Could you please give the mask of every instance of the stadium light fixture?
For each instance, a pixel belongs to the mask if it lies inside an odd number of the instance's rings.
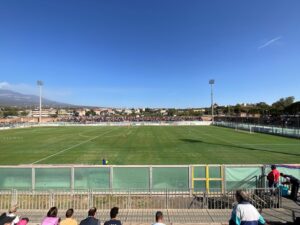
[[[214,79],[210,79],[209,82],[209,83],[211,86],[211,111],[212,123],[214,123],[214,108],[213,93],[213,85],[215,84],[215,80]]]
[[[39,123],[41,123],[42,115],[41,116],[42,110],[42,91],[43,81],[39,80],[37,81],[37,85],[39,88]]]

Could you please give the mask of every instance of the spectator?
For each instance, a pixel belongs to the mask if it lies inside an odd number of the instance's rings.
[[[157,211],[155,216],[156,220],[156,223],[152,224],[155,225],[165,225],[163,222],[163,213],[161,211]]]
[[[8,217],[12,217],[16,218],[11,222],[11,225],[16,225],[20,220],[19,216],[16,215],[17,210],[17,206],[16,205],[14,206],[10,209],[8,213],[6,213],[6,216]]]
[[[61,225],[78,225],[77,221],[73,218],[72,217],[74,213],[74,210],[71,208],[67,210],[66,213],[66,219],[62,220],[60,224]]]
[[[96,219],[95,216],[97,210],[96,207],[91,208],[88,212],[88,217],[80,222],[80,225],[100,225],[100,220]]]
[[[27,218],[22,218],[17,225],[27,225],[29,221],[29,219]]]
[[[5,214],[7,213],[3,213],[0,217],[0,225],[11,225],[13,221],[15,218],[16,217],[10,217]]]
[[[105,222],[104,225],[120,225],[122,224],[121,221],[116,219],[116,218],[118,214],[119,208],[117,207],[113,207],[110,212],[110,218],[111,218],[110,220]]]
[[[46,217],[43,220],[41,224],[42,225],[58,225],[60,221],[60,219],[61,218],[57,217],[58,211],[57,207],[51,207],[48,212]]]
[[[275,165],[272,165],[271,167],[271,171],[268,175],[267,177],[268,181],[268,184],[269,188],[277,188],[279,181],[280,174],[278,170],[277,170]]]
[[[248,197],[246,193],[243,191],[239,190],[237,191],[236,192],[236,199],[238,203],[234,208],[232,212],[230,222],[229,220],[229,225],[254,224],[253,225],[261,224],[260,225],[266,224],[265,223],[265,221],[263,217],[262,217],[254,206],[248,202]]]
[[[287,175],[282,173],[280,175],[283,177],[287,179],[287,181],[282,183],[285,184],[290,184],[291,186],[291,193],[290,198],[295,201],[297,201],[297,197],[299,188],[300,180],[291,175]]]

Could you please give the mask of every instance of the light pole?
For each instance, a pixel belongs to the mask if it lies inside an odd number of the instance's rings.
[[[214,110],[213,107],[214,109],[213,103],[214,105],[213,98],[213,86],[215,82],[214,78],[213,80],[212,78],[210,81],[209,79],[209,83],[211,86],[211,109],[212,123],[214,123]]]
[[[39,88],[39,123],[41,123],[42,113],[42,91],[43,81],[39,80],[37,81],[37,85]]]

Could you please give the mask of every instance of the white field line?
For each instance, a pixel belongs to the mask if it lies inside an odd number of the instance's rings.
[[[268,146],[295,146],[299,145],[300,147],[300,144],[292,144],[294,143],[288,144],[271,143],[252,143],[254,144],[248,143],[237,143],[231,142],[222,138],[215,136],[205,133],[200,132],[202,133],[201,134],[208,136],[221,141],[224,142],[234,145],[237,147],[239,147],[239,145],[245,145],[252,146],[250,145],[257,146],[265,146],[263,145]],[[195,130],[191,130],[194,132],[195,132]]]
[[[112,129],[108,131],[97,136],[96,136],[84,141],[77,144],[61,150],[53,154],[46,157],[40,159],[32,163],[33,164],[35,164],[50,158],[52,157],[60,154],[67,151],[84,144],[95,139],[100,137],[104,135],[113,131],[115,129]]]
[[[94,136],[88,136],[81,134],[83,133],[78,133],[78,136],[86,138],[90,138]]]
[[[264,143],[259,144],[255,144],[245,143],[246,144],[242,143],[237,143],[235,144],[244,145],[248,145],[263,146],[263,145],[270,146],[300,146],[300,142],[299,144],[281,144],[277,143],[279,144],[273,143],[275,144],[268,143],[262,144]]]

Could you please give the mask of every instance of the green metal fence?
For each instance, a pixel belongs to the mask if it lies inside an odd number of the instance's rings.
[[[24,166],[0,166],[0,189],[35,190],[89,190],[94,189],[117,190],[140,190],[157,191],[169,189],[175,190],[186,191],[190,190],[210,192],[219,191],[225,192],[241,188],[256,188],[265,187],[265,176],[270,170],[270,165],[193,165],[171,166],[92,166],[85,166],[81,165],[65,166],[61,165],[57,166],[53,165],[26,165]],[[300,178],[300,165],[278,165],[279,171]]]

